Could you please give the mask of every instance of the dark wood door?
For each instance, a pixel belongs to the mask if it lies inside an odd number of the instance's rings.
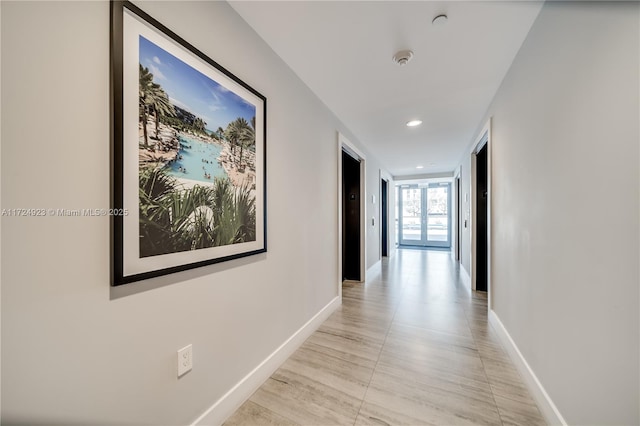
[[[381,255],[385,257],[388,256],[388,182],[382,178],[381,183]]]
[[[477,174],[476,178],[477,190],[476,195],[477,218],[476,241],[476,259],[477,263],[476,274],[476,291],[487,291],[488,273],[488,183],[487,156],[487,144],[478,152],[476,159],[476,168]]]
[[[361,238],[360,215],[361,196],[360,191],[360,161],[356,160],[343,150],[342,157],[343,195],[343,233],[342,262],[343,280],[353,280],[360,281],[360,242]]]

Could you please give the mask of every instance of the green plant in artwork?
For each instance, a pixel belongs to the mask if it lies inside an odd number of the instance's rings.
[[[213,185],[207,186],[196,185],[185,189],[162,169],[150,166],[141,169],[139,177],[140,247],[140,256],[144,257],[252,241],[256,239],[256,219],[255,200],[247,186],[235,188],[227,178],[213,180]]]

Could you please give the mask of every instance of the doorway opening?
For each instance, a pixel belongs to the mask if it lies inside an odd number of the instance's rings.
[[[476,290],[486,292],[488,288],[488,184],[488,167],[487,144],[485,144],[476,154],[476,242],[475,246],[476,250]]]
[[[342,280],[362,281],[360,264],[361,254],[361,225],[360,221],[361,215],[361,200],[360,161],[354,158],[343,150],[342,153]]]
[[[491,207],[492,177],[491,170],[492,166],[491,155],[491,118],[480,133],[471,154],[471,168],[470,179],[471,199],[469,205],[471,210],[470,221],[470,244],[470,274],[472,290],[487,291],[489,309],[492,309],[491,279],[492,248],[491,227],[492,218]]]
[[[456,209],[455,207],[456,212],[455,229],[456,229],[455,248],[455,260],[459,262],[461,258],[461,233],[462,229],[461,224],[461,202],[462,204],[460,189],[460,176],[455,178]]]
[[[400,246],[441,247],[449,248],[451,244],[451,182],[446,182],[406,185],[400,185],[397,192],[398,204],[398,239]]]
[[[381,257],[388,257],[388,183],[385,179],[381,179]]]
[[[337,161],[337,203],[338,207],[337,212],[338,237],[337,246],[337,277],[338,297],[342,297],[343,281],[349,281],[364,282],[366,278],[366,258],[367,254],[366,225],[366,161],[365,155],[346,138],[342,133],[338,132]]]

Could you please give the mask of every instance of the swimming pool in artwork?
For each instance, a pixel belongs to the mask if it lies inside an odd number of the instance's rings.
[[[222,146],[212,143],[207,143],[180,133],[178,136],[181,148],[175,161],[165,166],[168,171],[168,174],[174,177],[204,182],[212,184],[215,177],[223,178],[227,177],[227,173],[218,161],[218,158],[222,150]]]

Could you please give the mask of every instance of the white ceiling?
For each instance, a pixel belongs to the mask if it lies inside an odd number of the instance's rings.
[[[542,2],[499,1],[447,2],[417,1],[238,1],[230,4],[395,177],[453,171],[470,143],[495,93],[540,10]],[[400,49],[412,49],[415,55],[412,61],[402,68],[392,62],[392,56]],[[444,26],[431,25],[432,18],[445,12],[449,19]],[[422,119],[423,125],[413,128],[406,127],[404,123],[415,118]]]

